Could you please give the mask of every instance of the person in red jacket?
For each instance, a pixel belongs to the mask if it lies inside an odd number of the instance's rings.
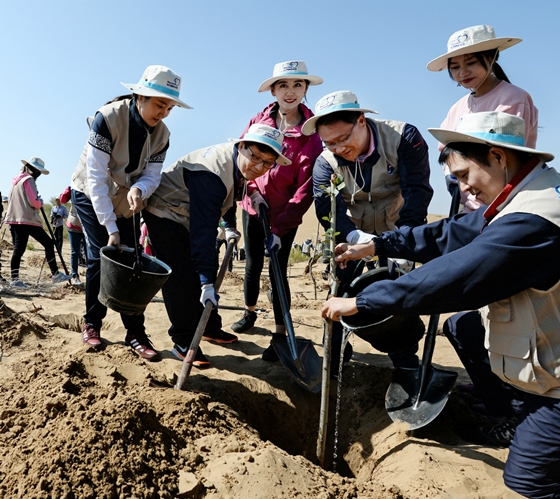
[[[304,61],[289,61],[276,64],[272,76],[260,85],[258,92],[270,91],[276,100],[251,119],[243,134],[254,124],[264,124],[284,132],[282,153],[293,162],[288,166],[273,169],[247,185],[247,194],[241,202],[246,261],[244,292],[246,309],[242,318],[232,325],[232,330],[239,333],[247,331],[253,327],[257,318],[255,310],[260,288],[260,277],[263,269],[265,250],[263,242],[265,238],[264,227],[258,217],[259,205],[263,204],[267,210],[272,236],[278,249],[278,255],[288,302],[290,298],[287,271],[289,255],[299,225],[313,201],[312,170],[316,159],[322,151],[322,143],[318,135],[305,136],[302,132],[302,124],[314,114],[302,102],[310,85],[320,85],[323,79],[309,74]],[[286,341],[286,331],[280,301],[273,276],[271,275],[274,317],[276,326],[272,341]],[[263,360],[272,361],[279,360],[271,344],[263,353]]]

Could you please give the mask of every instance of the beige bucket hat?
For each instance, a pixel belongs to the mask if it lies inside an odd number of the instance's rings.
[[[51,172],[45,168],[45,164],[43,160],[37,157],[31,157],[30,160],[21,160],[21,161],[24,165],[28,165],[40,172],[42,174],[47,175]]]
[[[301,60],[296,60],[294,61],[288,61],[277,63],[274,67],[273,76],[264,81],[258,88],[258,92],[264,92],[270,90],[273,83],[282,79],[301,79],[308,80],[310,85],[318,85],[323,83],[323,79],[317,76],[311,75],[308,72],[305,62]]]

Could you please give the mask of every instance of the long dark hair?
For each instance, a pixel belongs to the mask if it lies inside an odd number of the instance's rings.
[[[476,52],[467,55],[473,55],[483,67],[487,70],[488,68],[488,61],[494,60],[492,67],[492,71],[499,80],[503,80],[509,83],[511,83],[504,71],[498,63],[499,53],[498,49],[492,49],[484,51]],[[451,58],[449,58],[447,63],[448,73],[452,80],[455,81],[451,73],[450,65],[451,63]]]

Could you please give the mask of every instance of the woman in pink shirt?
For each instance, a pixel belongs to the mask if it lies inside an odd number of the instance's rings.
[[[525,120],[525,143],[527,147],[535,148],[537,139],[538,111],[534,105],[531,96],[524,90],[510,83],[504,71],[497,62],[500,52],[522,41],[518,38],[497,38],[492,27],[487,25],[479,25],[460,30],[449,37],[446,53],[429,62],[427,68],[432,71],[441,71],[446,68],[452,80],[470,92],[452,106],[440,128],[455,129],[460,117],[470,113],[492,111],[499,111],[519,116]],[[464,211],[469,212],[482,206],[473,196],[462,193],[461,203],[466,207]],[[456,184],[456,180],[445,167],[446,180],[449,187]],[[440,150],[444,147],[440,144]]]
[[[20,279],[20,264],[30,236],[44,247],[46,259],[52,274],[52,282],[62,282],[70,278],[59,271],[55,258],[54,240],[43,229],[41,216],[39,212],[43,206],[43,201],[37,192],[36,179],[42,174],[50,174],[41,158],[33,157],[28,161],[22,160],[23,166],[21,171],[12,181],[12,186],[9,197],[7,212],[5,218],[5,223],[10,225],[14,241],[14,248],[11,261],[11,286],[23,288],[27,287]]]

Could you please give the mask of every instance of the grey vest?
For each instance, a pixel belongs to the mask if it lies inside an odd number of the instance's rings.
[[[160,185],[148,200],[148,204],[145,209],[157,216],[173,220],[189,229],[190,219],[190,198],[189,191],[184,181],[184,169],[195,171],[209,171],[219,176],[226,188],[227,194],[222,206],[222,216],[234,205],[234,163],[233,158],[235,142],[228,142],[191,152],[162,172]]]
[[[406,123],[392,120],[375,120],[367,119],[368,123],[376,127],[378,134],[375,146],[380,156],[378,162],[373,166],[371,181],[368,192],[360,189],[347,166],[339,165],[335,155],[327,149],[321,154],[331,166],[334,172],[343,176],[345,185],[341,192],[343,198],[347,206],[347,214],[359,229],[372,234],[379,234],[396,228],[395,224],[399,217],[399,212],[404,203],[399,184],[398,163],[398,148],[402,138],[402,133]],[[388,174],[388,166],[392,167],[392,174]]]

